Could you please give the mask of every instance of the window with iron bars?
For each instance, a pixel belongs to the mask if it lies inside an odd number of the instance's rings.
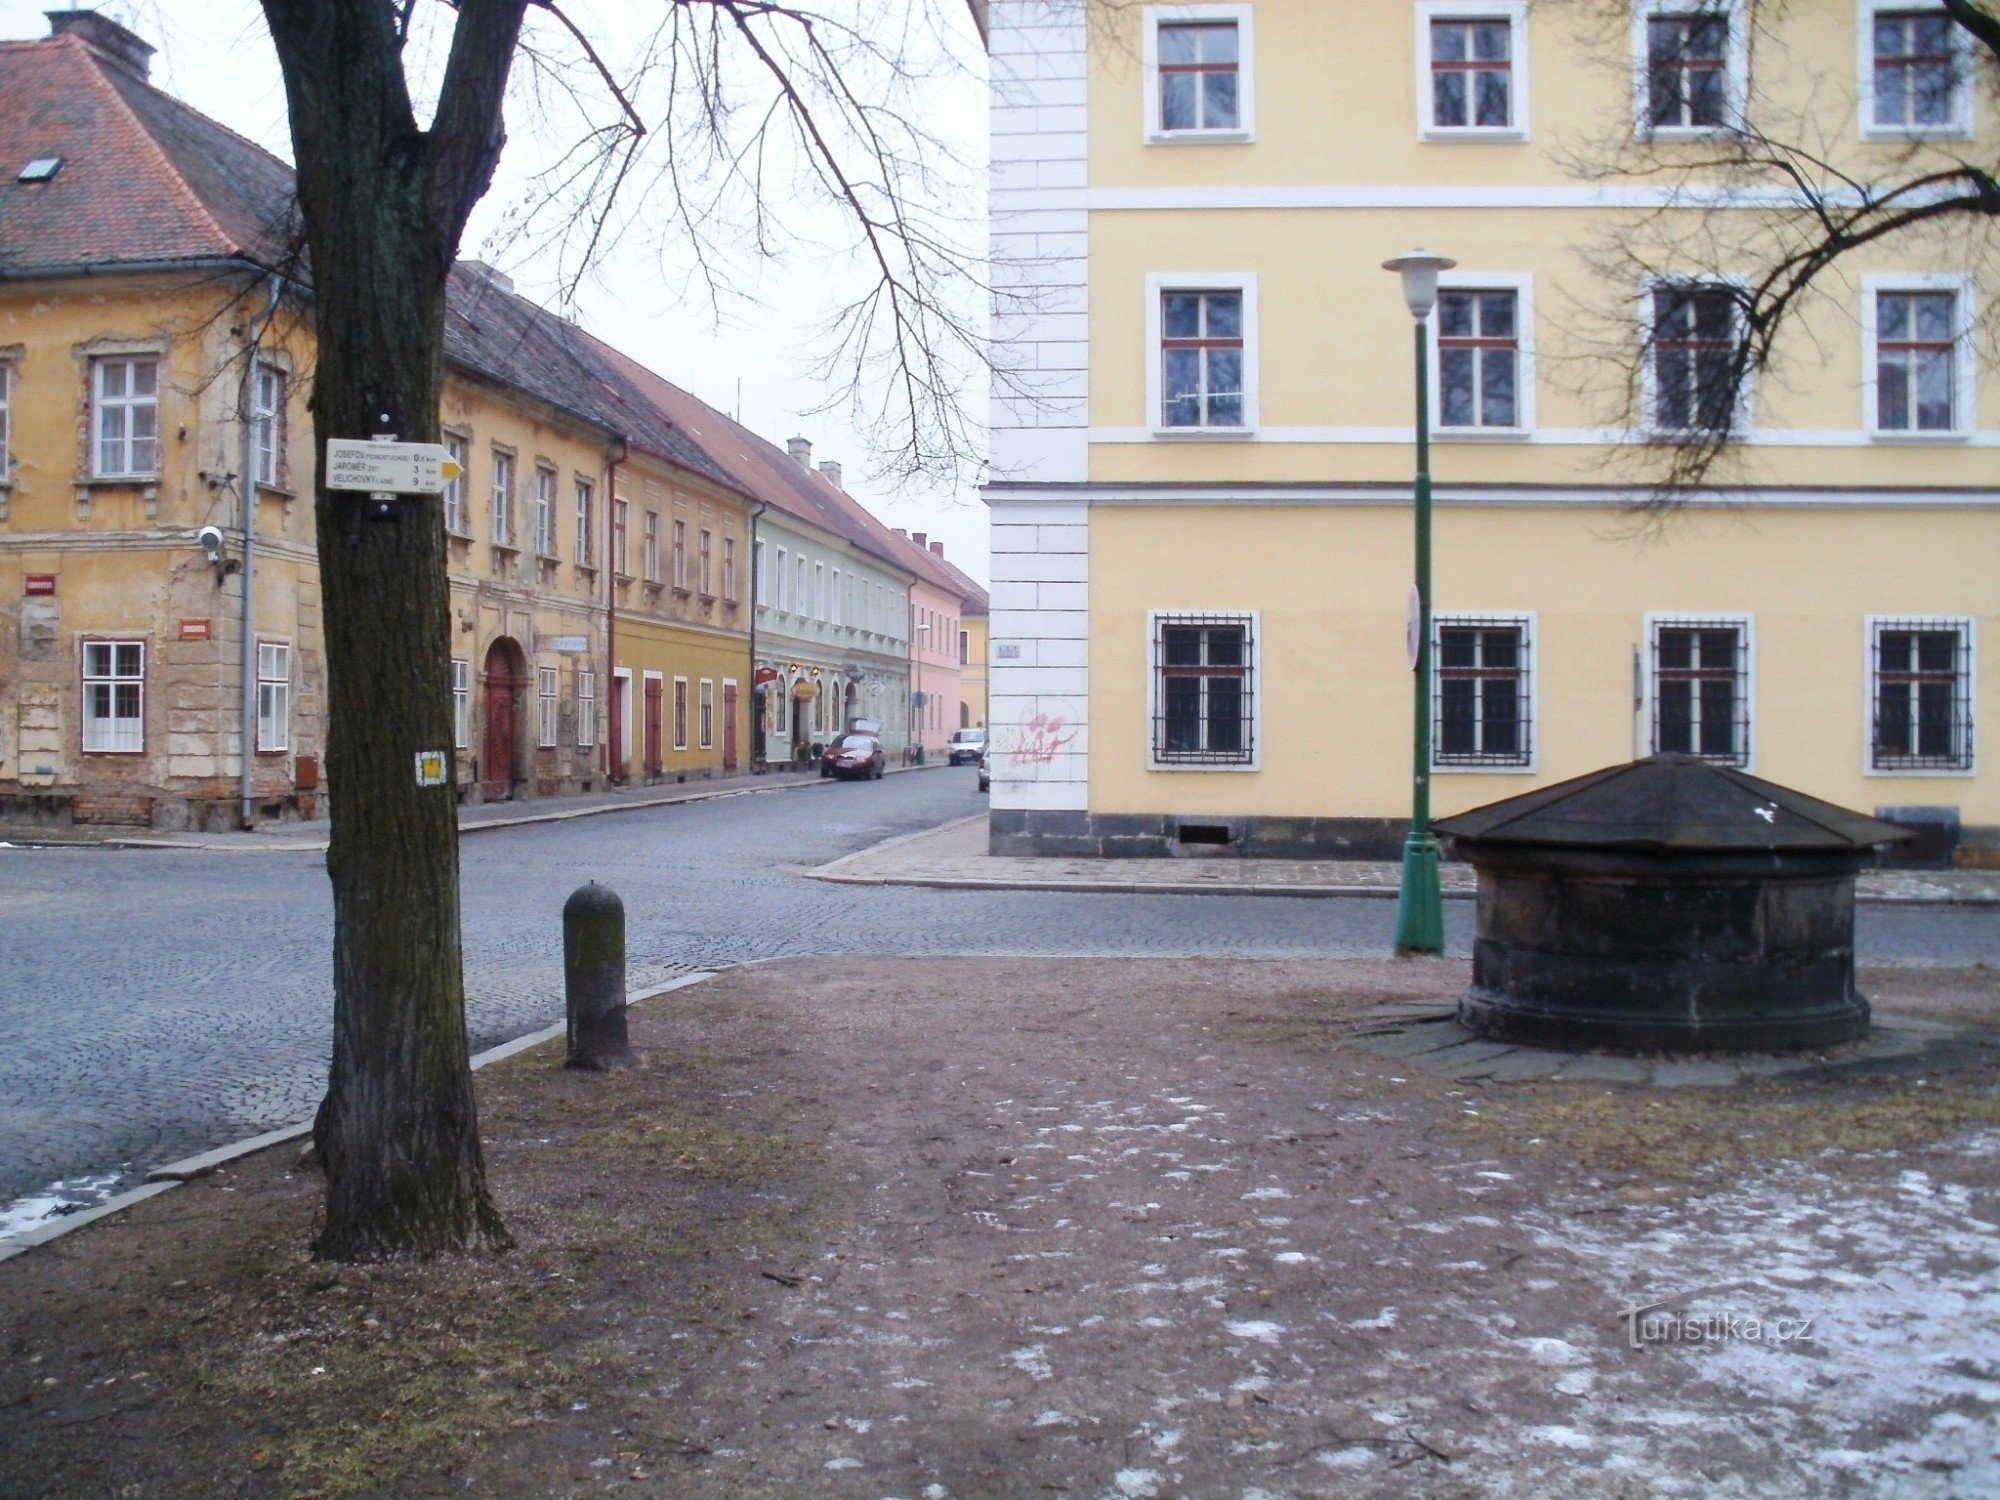
[[[1745,620],[1672,619],[1655,622],[1652,629],[1652,751],[1661,753],[1690,755],[1741,768],[1750,762],[1749,628]]]
[[[1484,617],[1452,614],[1435,617],[1435,649],[1433,760],[1440,767],[1521,768],[1533,764],[1530,621],[1524,616]]]
[[[1161,766],[1246,766],[1255,763],[1255,704],[1253,619],[1245,615],[1176,614],[1155,617],[1153,635],[1155,687],[1152,732],[1153,761]]]
[[[1959,619],[1890,619],[1871,622],[1871,677],[1873,712],[1870,764],[1873,770],[1967,771],[1973,769],[1972,658],[1971,621]]]

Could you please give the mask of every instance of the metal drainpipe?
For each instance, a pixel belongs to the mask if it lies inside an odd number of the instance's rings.
[[[760,569],[756,549],[759,543],[757,523],[767,508],[766,502],[756,502],[750,514],[749,541],[749,570],[751,574],[751,598],[749,640],[749,679],[752,689],[750,700],[753,707],[759,700],[757,689],[757,613],[760,603],[758,592]],[[763,735],[763,716],[760,712],[752,724],[751,760],[753,772],[764,764]]]
[[[254,828],[254,769],[256,749],[258,679],[254,589],[258,507],[258,486],[255,474],[255,383],[263,334],[282,294],[283,277],[275,273],[269,276],[267,305],[252,321],[246,341],[246,364],[243,387],[244,440],[239,485],[242,498],[244,539],[241,572],[243,597],[242,624],[239,820],[242,829]]]
[[[619,771],[621,744],[620,702],[618,693],[615,656],[617,563],[615,522],[617,501],[616,487],[619,467],[629,459],[629,440],[619,437],[619,457],[607,461],[606,506],[606,550],[603,567],[606,580],[607,615],[607,669],[605,683],[609,707],[607,740],[606,781],[612,785],[623,784]]]

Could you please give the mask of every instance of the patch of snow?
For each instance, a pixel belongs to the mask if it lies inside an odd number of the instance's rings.
[[[1398,1309],[1393,1306],[1383,1308],[1374,1319],[1360,1320],[1351,1320],[1346,1326],[1356,1329],[1390,1329],[1396,1327],[1398,1320]]]
[[[1521,1434],[1527,1441],[1570,1450],[1580,1450],[1596,1447],[1596,1440],[1573,1428],[1558,1426],[1539,1426],[1526,1428]]]
[[[850,1456],[844,1456],[826,1461],[822,1468],[829,1470],[847,1470],[862,1468],[861,1461]]]
[[[1294,1197],[1292,1193],[1282,1188],[1273,1186],[1263,1186],[1241,1195],[1244,1201],[1290,1199]]]
[[[1322,1451],[1314,1455],[1316,1461],[1326,1467],[1338,1470],[1350,1470],[1370,1466],[1378,1457],[1376,1450],[1363,1446],[1354,1446],[1330,1451]]]
[[[1118,1494],[1130,1500],[1151,1500],[1159,1495],[1160,1476],[1156,1471],[1148,1469],[1127,1469],[1118,1471],[1114,1478],[1114,1486]]]
[[[1047,1358],[1046,1346],[1040,1344],[1011,1351],[1007,1357],[1008,1363],[1037,1381],[1046,1380],[1052,1378],[1052,1369]]]
[[[1225,1330],[1234,1337],[1274,1345],[1285,1331],[1282,1325],[1266,1320],[1247,1320],[1225,1323]]]

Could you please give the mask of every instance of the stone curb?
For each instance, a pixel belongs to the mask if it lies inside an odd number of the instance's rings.
[[[57,1239],[77,1229],[212,1172],[232,1161],[310,1134],[313,1121],[307,1120],[228,1144],[197,1155],[151,1169],[140,1186],[96,1205],[0,1239],[0,1263]],[[470,1068],[475,1071],[566,1035],[566,1020],[491,1047],[470,1058]],[[628,997],[628,1005],[640,1003],[717,977],[721,970],[698,970]]]
[[[460,824],[460,837],[481,832],[568,821],[615,813],[698,803],[722,798],[818,788],[830,784],[830,778],[812,777],[765,786],[733,785],[720,789],[653,797],[642,800],[568,809]],[[322,853],[329,847],[327,838],[293,841],[276,838],[264,845],[230,843],[190,842],[134,836],[96,840],[50,840],[43,845],[124,849],[185,850],[239,854],[277,854]],[[890,767],[885,774],[944,769],[943,762],[932,764]]]

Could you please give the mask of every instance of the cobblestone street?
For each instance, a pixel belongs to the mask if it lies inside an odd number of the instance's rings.
[[[329,901],[321,855],[63,848],[0,850],[0,1204],[53,1183],[94,1177],[93,1195],[158,1163],[308,1116],[321,1093],[330,1028]],[[803,872],[879,841],[976,814],[984,806],[968,768],[757,794],[486,833],[463,844],[467,991],[475,1046],[487,1046],[561,1019],[559,909],[574,885],[596,878],[617,889],[627,904],[632,987],[643,988],[684,969],[813,954],[1348,956],[1386,953],[1395,910],[1388,900],[941,890],[835,884],[803,878]],[[1990,910],[1867,908],[1859,919],[1863,962],[1879,964],[2000,964],[2000,925]],[[1471,904],[1447,904],[1452,950],[1466,951]]]

